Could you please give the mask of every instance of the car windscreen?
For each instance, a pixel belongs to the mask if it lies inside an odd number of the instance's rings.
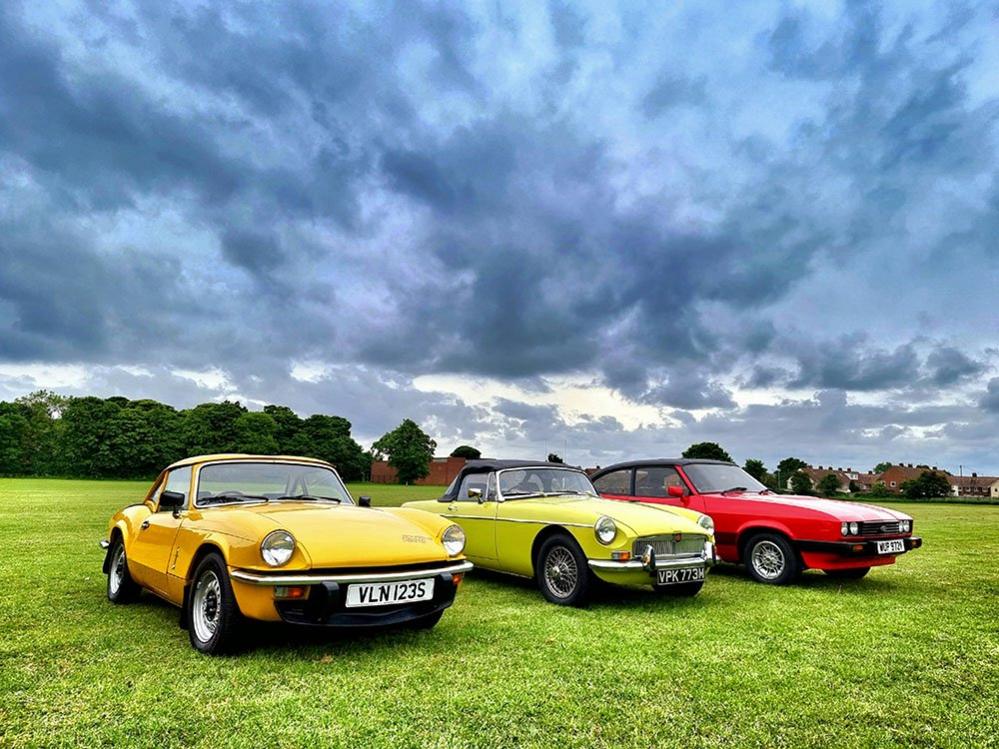
[[[323,466],[283,463],[227,462],[203,466],[199,473],[197,504],[203,505],[250,500],[289,500],[294,499],[338,502],[344,504],[353,504],[351,497],[335,472]]]
[[[527,467],[525,468],[505,469],[498,472],[500,494],[505,498],[514,498],[520,496],[533,496],[557,493],[598,495],[588,477],[580,471],[539,467]]]
[[[699,493],[721,492],[736,489],[752,492],[758,492],[768,490],[765,486],[739,467],[734,465],[693,463],[684,465],[683,469]]]

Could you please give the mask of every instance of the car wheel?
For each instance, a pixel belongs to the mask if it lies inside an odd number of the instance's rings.
[[[189,635],[192,646],[206,654],[216,655],[234,651],[239,645],[239,635],[243,618],[239,610],[223,560],[218,554],[212,553],[202,559],[195,570],[187,600],[187,619]]]
[[[110,553],[110,559],[107,578],[107,596],[110,601],[116,604],[122,604],[132,602],[138,598],[141,590],[140,586],[134,582],[128,570],[126,554],[123,542],[120,536],[115,540]]]
[[[593,585],[590,571],[585,557],[576,542],[567,535],[560,534],[551,537],[543,543],[538,553],[535,576],[540,590],[547,600],[555,604],[573,606],[582,606],[587,603]]]
[[[404,625],[406,628],[414,630],[427,630],[431,629],[439,622],[443,615],[444,609],[431,614],[414,619],[408,622]]]
[[[867,575],[871,568],[869,567],[863,567],[859,568],[839,569],[825,570],[826,574],[831,577],[841,579],[860,579]]]
[[[744,558],[747,569],[751,577],[758,582],[777,585],[787,584],[794,580],[801,573],[801,565],[796,552],[790,543],[785,537],[775,534],[760,534],[751,538],[747,543]]]
[[[669,585],[654,585],[653,587],[656,592],[667,595],[678,597],[694,597],[703,587],[704,581],[677,584]]]

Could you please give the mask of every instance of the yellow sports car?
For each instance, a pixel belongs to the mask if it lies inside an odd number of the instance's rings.
[[[356,504],[331,464],[305,458],[226,454],[194,457],[170,465],[155,481],[142,503],[128,506],[113,515],[101,546],[106,549],[107,598],[115,604],[136,600],[142,587],[182,608],[181,620],[196,650],[213,654],[232,650],[238,645],[242,618],[336,627],[361,627],[398,624],[420,629],[433,627],[453,601],[462,576],[473,567],[463,556],[465,536],[459,526],[418,509],[372,509],[366,496]]]
[[[467,537],[466,554],[478,567],[535,578],[543,595],[553,604],[584,605],[596,579],[623,585],[652,585],[657,591],[686,596],[695,595],[703,585],[706,569],[715,562],[713,523],[708,516],[682,508],[617,502],[600,498],[586,474],[581,470],[554,463],[516,461],[470,460],[439,500],[408,502],[403,507],[431,511],[460,524]]]

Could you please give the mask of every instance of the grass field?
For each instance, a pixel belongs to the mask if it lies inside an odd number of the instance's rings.
[[[473,573],[439,626],[429,633],[395,632],[341,637],[273,625],[256,633],[255,648],[237,657],[214,659],[193,652],[172,608],[147,595],[139,604],[116,608],[105,600],[99,541],[111,512],[142,494],[144,483],[0,479],[0,746],[264,746],[355,747],[626,746],[630,747],[985,746],[999,742],[999,507],[905,504],[926,546],[860,582],[841,584],[813,571],[797,586],[777,589],[753,584],[737,568],[717,568],[699,597],[672,601],[642,591],[624,591],[580,611],[551,606],[527,582]],[[439,488],[353,487],[383,504],[439,494]]]

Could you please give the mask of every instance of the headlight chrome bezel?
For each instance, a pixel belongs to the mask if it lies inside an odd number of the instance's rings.
[[[703,514],[698,518],[698,525],[705,529],[709,534],[713,535],[715,530],[715,526],[712,518],[709,515]]]
[[[463,553],[466,543],[466,536],[462,528],[456,524],[451,524],[441,533],[441,542],[449,556],[454,557]]]
[[[598,518],[594,525],[594,534],[599,543],[606,546],[613,543],[617,535],[617,527],[615,521],[608,516],[605,515]]]
[[[282,529],[278,529],[267,534],[261,542],[260,551],[262,559],[268,566],[276,568],[286,565],[292,558],[297,547],[297,542],[291,533]]]

